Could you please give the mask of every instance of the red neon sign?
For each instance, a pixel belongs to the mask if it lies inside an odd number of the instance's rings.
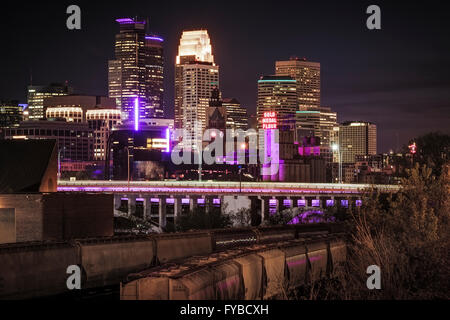
[[[262,121],[262,125],[263,129],[276,129],[277,127],[277,119],[276,112],[272,111],[270,112],[264,112]]]
[[[408,146],[411,154],[415,154],[417,151],[417,147],[415,141],[414,143]]]

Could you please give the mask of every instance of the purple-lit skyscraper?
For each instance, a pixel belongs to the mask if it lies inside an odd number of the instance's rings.
[[[122,120],[127,120],[134,121],[134,110],[136,97],[139,97],[139,118],[144,119],[159,117],[163,117],[163,74],[164,68],[162,38],[155,36],[150,36],[146,34],[146,21],[139,21],[129,18],[116,19],[120,27],[120,32],[116,35],[115,46],[115,60],[109,60],[109,77],[108,81],[109,97],[116,99],[117,107],[121,109],[122,113]]]

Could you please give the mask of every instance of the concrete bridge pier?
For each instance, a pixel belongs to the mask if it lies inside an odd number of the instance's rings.
[[[166,213],[166,202],[167,196],[159,196],[159,223],[160,227],[164,228],[165,227],[167,222]]]

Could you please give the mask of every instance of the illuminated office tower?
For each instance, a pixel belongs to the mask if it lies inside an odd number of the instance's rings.
[[[375,124],[368,122],[357,122],[346,122],[340,125],[339,130],[339,150],[342,156],[342,163],[355,163],[355,157],[358,155],[377,155],[377,129]]]
[[[245,131],[248,130],[249,125],[248,121],[247,110],[243,108],[238,100],[234,98],[224,98],[222,104],[224,108],[225,106],[227,117],[227,128],[236,130],[240,129]]]
[[[215,65],[209,36],[207,30],[198,30],[194,31],[184,31],[181,37],[176,59],[175,74],[175,128],[187,129],[188,136],[183,139],[192,141],[192,146],[201,143],[201,136],[207,125],[207,112],[212,91],[215,87],[219,88],[219,66]]]
[[[338,131],[339,126],[337,123],[337,113],[332,111],[330,107],[321,107],[319,108],[311,107],[306,110],[298,110],[296,113],[296,140],[301,142],[304,137],[320,137],[320,153],[325,159],[330,164],[333,160],[332,144],[337,142],[336,131]]]
[[[146,69],[147,67],[146,79],[147,101],[145,113],[145,118],[164,118],[164,86],[163,88],[164,73],[163,38],[154,35],[146,36],[146,40],[145,45],[147,53],[147,58]]]
[[[105,160],[106,156],[106,152],[108,140],[113,128],[121,123],[121,114],[120,110],[114,109],[93,109],[86,111],[86,120],[88,123],[89,129],[93,130],[95,140],[94,141],[94,160]]]
[[[144,119],[162,116],[163,110],[163,52],[162,45],[163,39],[156,36],[148,36],[145,31],[146,25],[146,21],[138,21],[130,18],[116,19],[120,26],[120,32],[116,35],[115,46],[115,59],[109,61],[108,68],[108,83],[109,97],[116,99],[117,106],[122,112],[122,119],[133,121],[134,117],[135,99],[139,97],[139,118]]]
[[[23,106],[19,105],[17,101],[0,101],[0,128],[1,128],[18,125],[23,119]]]
[[[287,61],[276,61],[276,75],[282,76],[283,75],[290,76],[297,81],[297,90],[299,110],[305,110],[310,107],[320,107],[321,100],[320,89],[321,91],[320,70],[320,63],[307,61],[305,58],[301,59],[294,57]]]
[[[28,102],[29,120],[35,120],[44,119],[45,117],[44,98],[47,98],[67,95],[71,93],[72,89],[66,85],[58,84],[51,84],[48,86],[28,86]]]
[[[270,113],[274,113],[274,117],[268,117],[270,118],[277,118],[276,128],[287,130],[294,130],[295,126],[295,115],[298,107],[296,89],[297,87],[296,80],[289,76],[262,76],[258,82],[257,114],[258,122],[258,129],[265,129],[263,122],[268,118],[265,114]]]

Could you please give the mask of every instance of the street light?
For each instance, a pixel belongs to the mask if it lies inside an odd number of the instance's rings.
[[[335,151],[337,151],[338,155],[338,169],[339,181],[338,181],[341,185],[342,181],[342,154],[340,148],[338,144],[333,144],[332,146],[332,150]]]

